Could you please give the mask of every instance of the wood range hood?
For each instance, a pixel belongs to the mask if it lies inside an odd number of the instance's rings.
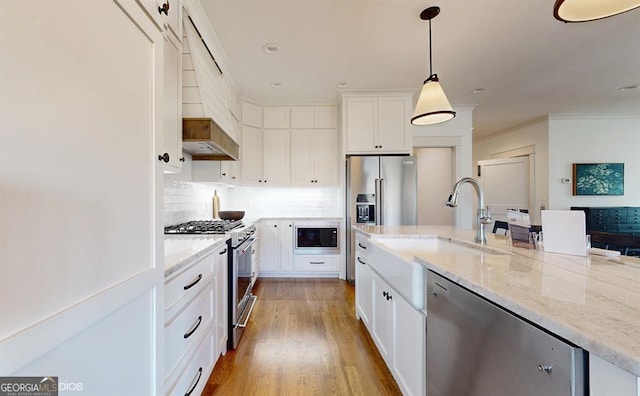
[[[183,118],[182,130],[183,140],[183,151],[191,154],[193,160],[219,160],[236,161],[239,157],[239,145],[211,118]]]

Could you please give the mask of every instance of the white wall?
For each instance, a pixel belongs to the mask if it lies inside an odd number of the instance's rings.
[[[573,206],[640,206],[640,115],[630,116],[557,116],[549,116],[549,209],[567,209]],[[572,183],[566,184],[561,183],[561,178],[572,178],[572,163],[599,163],[620,162],[625,164],[624,196],[572,196]]]
[[[535,189],[534,201],[530,207],[533,222],[539,224],[540,208],[548,206],[549,199],[548,195],[549,133],[549,123],[547,118],[541,119],[504,132],[492,135],[488,137],[474,140],[473,149],[473,165],[477,165],[478,161],[499,158],[506,158],[518,154],[518,150],[526,148],[534,150],[535,158],[533,189]]]
[[[466,176],[475,177],[472,161],[472,113],[474,106],[456,106],[455,109],[457,113],[456,117],[449,121],[439,124],[423,126],[412,126],[413,142],[413,147],[453,147],[454,153],[454,175],[456,180]],[[476,198],[474,194],[464,193],[460,195],[455,214],[455,226],[463,228],[471,229],[475,222],[475,210]]]

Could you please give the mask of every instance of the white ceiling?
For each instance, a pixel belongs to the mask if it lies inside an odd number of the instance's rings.
[[[434,70],[453,105],[477,105],[473,113],[474,138],[496,133],[553,113],[640,114],[640,88],[620,91],[621,87],[640,84],[640,9],[602,20],[575,24],[565,24],[554,19],[552,13],[554,0],[450,0],[436,3],[413,0],[200,0],[208,16],[229,61],[241,95],[264,102],[320,100],[337,100],[337,83],[347,81],[349,89],[418,89],[428,74],[428,23],[419,19],[421,10],[433,5],[441,6],[441,13],[432,21]],[[268,43],[278,43],[282,50],[276,55],[264,53],[263,46]],[[480,95],[471,93],[476,87],[485,89]],[[272,82],[282,83],[280,88],[272,88]]]

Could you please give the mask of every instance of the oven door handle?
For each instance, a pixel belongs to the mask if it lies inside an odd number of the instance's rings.
[[[249,298],[248,306],[249,304],[250,306],[244,309],[246,310],[248,308],[249,310],[243,323],[242,324],[238,323],[235,327],[242,328],[246,328],[248,322],[257,299],[257,296],[253,295],[252,294]]]
[[[246,253],[252,246],[256,241],[256,237],[253,237],[244,242],[236,248],[237,254],[241,255]]]

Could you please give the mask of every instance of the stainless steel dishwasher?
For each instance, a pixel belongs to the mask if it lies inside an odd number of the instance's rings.
[[[585,352],[535,326],[464,288],[429,270],[427,277],[427,396],[473,395],[480,396],[513,395],[522,396],[535,395],[572,396],[585,395]]]

